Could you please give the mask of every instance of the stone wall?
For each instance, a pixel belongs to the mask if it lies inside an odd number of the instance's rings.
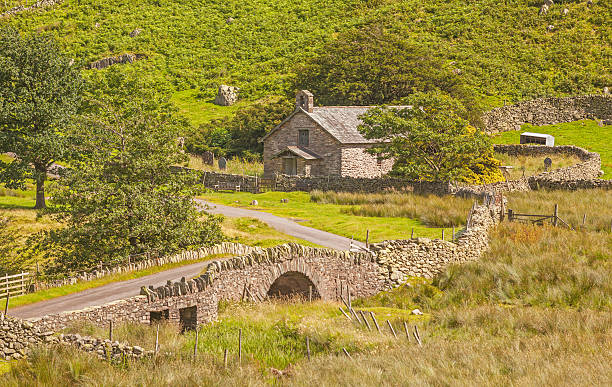
[[[478,259],[487,250],[489,241],[488,230],[499,222],[505,206],[505,198],[500,194],[492,195],[487,193],[484,205],[475,205],[468,216],[466,227],[457,234],[456,241],[451,242],[438,239],[418,238],[406,240],[394,240],[372,245],[371,249],[377,256],[377,262],[383,270],[380,275],[384,278],[386,288],[392,288],[404,283],[409,276],[431,278],[445,269],[449,264],[462,263]]]
[[[290,192],[295,191],[303,191],[308,192],[316,190],[343,192],[358,192],[373,193],[387,191],[402,191],[426,194],[434,194],[443,195],[452,193],[452,188],[449,183],[437,182],[429,182],[411,181],[386,177],[380,178],[331,177],[330,176],[306,177],[279,175],[276,178],[276,191]]]
[[[23,12],[36,10],[37,9],[41,9],[61,4],[64,0],[38,0],[32,5],[28,7],[21,5],[16,6],[8,10],[4,13],[0,14],[0,18],[8,18]]]
[[[562,190],[567,191],[572,191],[582,189],[595,189],[612,190],[612,180],[594,179],[558,180],[552,180],[540,179],[529,182],[534,185],[534,189]]]
[[[547,125],[569,122],[585,119],[593,119],[612,120],[612,96],[605,94],[599,95],[588,95],[572,97],[552,98],[541,98],[496,108],[484,114],[482,118],[486,132],[491,133],[519,130],[522,124],[529,123],[536,126]]]
[[[72,345],[86,352],[92,352],[97,354],[101,358],[107,358],[120,359],[125,357],[132,358],[140,358],[145,356],[152,355],[152,351],[146,351],[140,347],[103,339],[98,339],[90,337],[82,337],[77,334],[61,335],[55,335],[53,331],[44,330],[30,322],[5,316],[0,323],[0,358],[5,360],[18,359],[26,356],[32,345],[41,344],[49,344]]]
[[[255,176],[240,175],[203,171],[197,171],[200,175],[200,181],[206,188],[213,189],[230,189],[230,187],[233,191],[236,186],[240,186],[240,191],[258,193],[258,184],[261,179]]]
[[[140,60],[146,58],[146,55],[140,54],[125,53],[117,56],[103,58],[89,64],[89,69],[95,69],[100,70],[116,64],[121,64],[132,63],[135,61]]]
[[[237,243],[229,242],[222,242],[222,243],[207,247],[203,247],[196,250],[189,250],[162,257],[147,258],[147,256],[142,256],[146,259],[138,259],[134,258],[130,261],[126,260],[123,264],[119,264],[95,269],[67,275],[66,277],[60,279],[43,281],[37,283],[34,289],[39,290],[62,286],[79,282],[92,280],[115,274],[143,270],[152,267],[192,260],[196,260],[205,258],[209,256],[222,254],[235,255],[244,255],[258,248]]]
[[[556,182],[571,180],[599,180],[598,177],[602,175],[600,154],[594,152],[590,152],[582,148],[574,146],[556,146],[552,147],[537,145],[496,145],[494,151],[514,156],[527,156],[540,157],[560,154],[580,158],[581,162],[571,166],[555,169],[551,171],[538,174],[527,178],[530,189],[538,189],[544,186],[552,187]]]

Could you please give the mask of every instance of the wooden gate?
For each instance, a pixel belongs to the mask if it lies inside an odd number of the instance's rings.
[[[13,297],[21,295],[28,293],[30,289],[33,282],[32,276],[27,272],[22,272],[22,273],[11,275],[6,275],[0,278],[0,298]]]

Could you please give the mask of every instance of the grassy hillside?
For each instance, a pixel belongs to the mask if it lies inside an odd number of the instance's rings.
[[[4,19],[0,23],[13,25],[24,31],[50,31],[58,37],[65,50],[82,66],[104,57],[129,52],[145,54],[148,58],[129,65],[119,65],[122,71],[132,71],[158,85],[164,93],[173,94],[173,102],[196,124],[234,113],[236,108],[220,108],[210,104],[219,83],[237,85],[247,103],[272,94],[293,94],[293,79],[299,76],[299,65],[319,54],[326,44],[336,39],[345,31],[380,24],[441,57],[487,106],[500,105],[503,99],[517,100],[540,95],[581,93],[598,90],[612,82],[605,59],[611,52],[609,41],[611,5],[607,1],[595,0],[590,7],[584,2],[569,1],[554,5],[547,15],[538,16],[540,2],[534,0],[501,2],[490,0],[476,2],[420,0],[386,1],[337,0],[221,1],[94,0],[90,1],[66,0],[61,5]],[[34,0],[5,1],[6,7]],[[139,27],[143,31],[133,39],[128,34]],[[570,10],[568,16],[562,13],[564,6]]]

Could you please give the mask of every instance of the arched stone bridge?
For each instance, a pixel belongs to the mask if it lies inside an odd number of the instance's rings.
[[[450,263],[459,263],[477,259],[488,246],[488,229],[498,222],[503,208],[503,198],[500,194],[495,197],[488,195],[482,205],[475,205],[468,216],[466,228],[459,232],[457,239],[453,242],[436,239],[418,238],[385,242],[371,246],[370,252],[354,252],[308,247],[292,243],[267,249],[257,249],[246,255],[211,262],[200,277],[189,280],[184,279],[156,288],[141,288],[141,295],[78,311],[46,316],[33,322],[50,331],[64,328],[70,321],[83,319],[101,325],[106,325],[108,320],[119,321],[136,321],[147,323],[162,319],[180,322],[185,329],[217,319],[218,302],[222,300],[242,300],[261,301],[269,297],[285,296],[297,293],[307,297],[311,291],[313,297],[328,300],[344,299],[348,290],[352,297],[366,297],[394,287],[404,282],[408,276],[432,277]]]

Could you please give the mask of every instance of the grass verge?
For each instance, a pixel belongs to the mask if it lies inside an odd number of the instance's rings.
[[[349,213],[352,206],[348,205],[324,204],[312,202],[310,194],[302,192],[269,192],[258,194],[254,194],[242,192],[225,193],[221,192],[211,192],[198,197],[211,202],[267,212],[294,220],[300,224],[354,239],[364,241],[366,236],[366,230],[370,229],[370,241],[376,242],[388,239],[404,239],[410,236],[412,227],[415,231],[415,236],[435,238],[441,237],[441,228],[429,228],[422,221],[401,217],[388,217],[356,216]],[[257,199],[258,203],[255,207],[248,204]],[[289,199],[289,203],[280,203],[281,198]],[[450,235],[452,229],[446,228],[446,234]],[[466,210],[463,219],[468,215]]]

